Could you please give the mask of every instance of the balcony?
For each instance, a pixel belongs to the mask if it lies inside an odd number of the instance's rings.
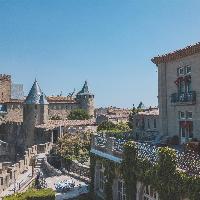
[[[171,103],[180,104],[195,104],[196,102],[196,92],[194,91],[190,92],[180,93],[173,93],[171,96]]]

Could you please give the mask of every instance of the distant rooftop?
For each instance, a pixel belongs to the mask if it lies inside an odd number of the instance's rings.
[[[159,109],[157,108],[152,108],[145,110],[138,113],[140,115],[153,115],[151,116],[156,115],[154,116],[158,115],[159,115]]]
[[[76,103],[75,98],[70,96],[48,96],[47,99],[48,102],[51,103]]]

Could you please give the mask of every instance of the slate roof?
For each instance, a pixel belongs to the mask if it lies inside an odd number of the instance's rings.
[[[88,94],[92,95],[89,91],[88,84],[86,80],[85,82],[82,89],[76,94],[79,95],[88,95]]]
[[[42,104],[43,104],[47,105],[48,103],[48,102],[43,92],[42,95],[40,97],[39,103]]]
[[[48,104],[48,103],[45,96],[40,88],[39,84],[38,84],[37,80],[35,80],[31,89],[29,92],[29,93],[25,101],[25,104]]]

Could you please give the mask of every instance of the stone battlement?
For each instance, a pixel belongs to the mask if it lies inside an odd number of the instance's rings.
[[[6,162],[0,163],[0,178],[1,182],[0,189],[0,193],[2,192],[14,182],[14,179],[16,179],[20,176],[19,175],[24,173],[28,168],[28,166],[32,165],[38,154],[42,153],[49,154],[52,147],[52,143],[48,143],[50,142],[43,144],[34,145],[26,150],[24,155],[22,159],[21,159],[17,162],[13,164],[9,162]]]
[[[11,81],[11,75],[1,74],[0,75],[0,80],[2,81],[6,80],[7,81]]]

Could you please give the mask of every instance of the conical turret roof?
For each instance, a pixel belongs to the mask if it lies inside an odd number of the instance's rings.
[[[30,91],[29,92],[29,93],[25,101],[26,104],[48,104],[47,100],[46,100],[45,96],[42,92],[38,83],[37,80],[35,80]]]
[[[42,93],[42,95],[40,97],[39,103],[42,104],[46,104],[44,105],[48,104],[48,102],[44,93]]]
[[[82,89],[80,89],[82,90],[78,92],[77,95],[83,95],[90,94],[87,81],[85,81],[85,82]]]

